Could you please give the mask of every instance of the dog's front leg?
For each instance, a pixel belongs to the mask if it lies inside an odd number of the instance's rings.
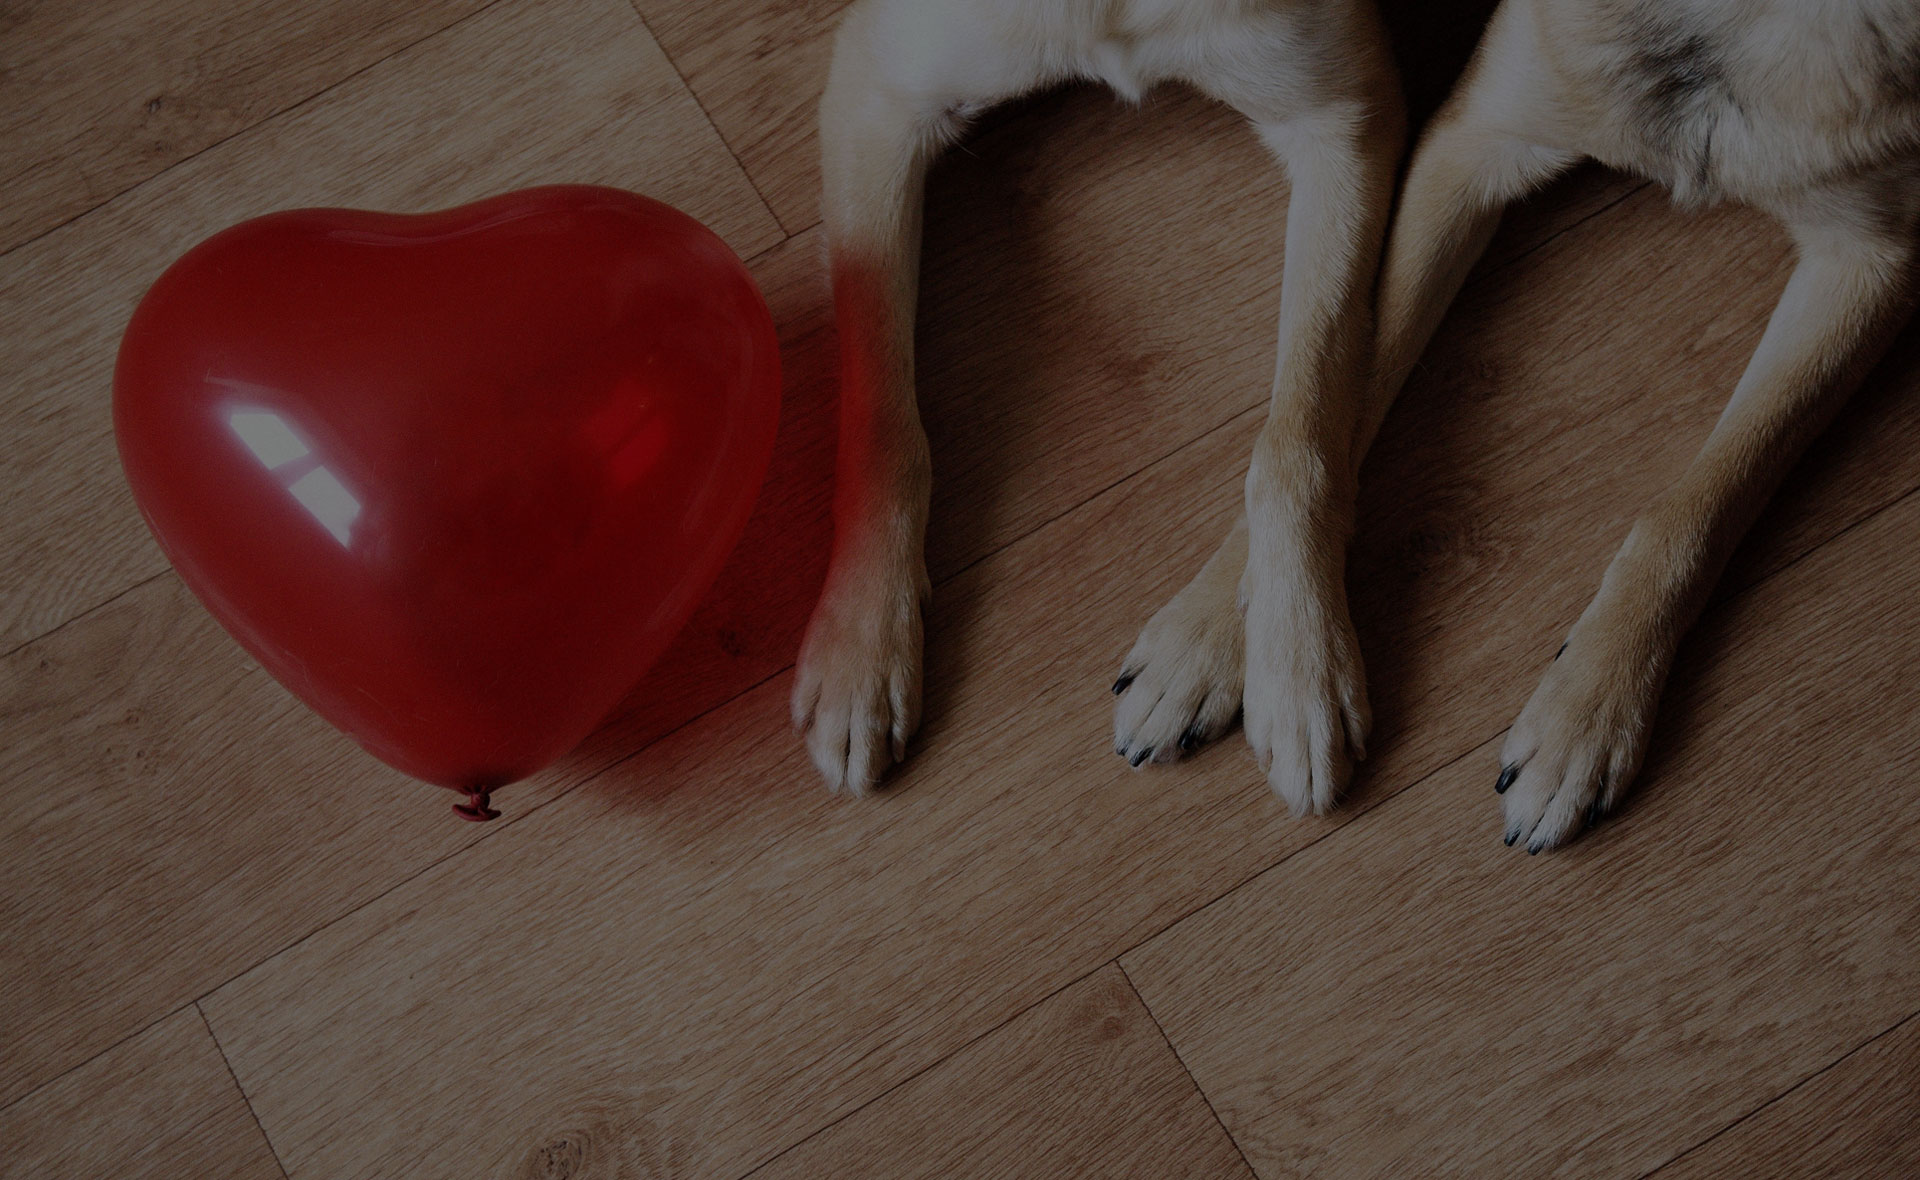
[[[1399,111],[1331,108],[1260,131],[1285,165],[1291,182],[1279,331],[1279,355],[1267,421],[1256,441],[1246,482],[1248,549],[1241,594],[1245,609],[1244,721],[1247,737],[1272,786],[1297,814],[1326,812],[1346,786],[1352,758],[1363,756],[1369,720],[1360,654],[1348,614],[1344,571],[1354,498],[1352,439],[1372,342],[1372,292],[1399,149]]]
[[[930,485],[930,459],[915,397],[912,348],[924,172],[937,140],[937,127],[919,101],[886,85],[871,11],[856,8],[842,28],[821,110],[823,208],[840,350],[839,431],[834,502],[834,547],[825,584],[800,650],[792,699],[793,719],[829,788],[863,794],[900,758],[919,721],[923,608],[929,592],[923,549]]]
[[[839,433],[834,504],[834,548],[825,584],[801,647],[791,703],[793,718],[829,788],[860,794],[872,789],[890,763],[900,760],[920,718],[922,615],[929,590],[923,551],[930,487],[930,459],[916,401],[913,344],[925,171],[938,146],[959,131],[965,115],[1039,83],[1044,63],[1027,39],[1006,36],[981,5],[958,0],[861,0],[843,18],[821,107],[823,207],[840,350]]]
[[[1920,209],[1911,174],[1844,193],[1822,193],[1784,212],[1801,256],[1754,356],[1703,449],[1679,479],[1633,527],[1590,603],[1504,741],[1500,779],[1507,844],[1523,840],[1531,853],[1561,844],[1616,806],[1639,768],[1655,709],[1678,643],[1699,613],[1731,552],[1797,455],[1840,406],[1911,310],[1914,294],[1915,225]]]

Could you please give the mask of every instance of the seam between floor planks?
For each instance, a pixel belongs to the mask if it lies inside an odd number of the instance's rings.
[[[1560,229],[1546,238],[1530,246],[1525,250],[1510,257],[1502,260],[1496,265],[1490,267],[1483,273],[1475,276],[1472,282],[1476,283],[1493,273],[1496,273],[1505,269],[1520,258],[1526,257],[1537,252],[1544,247],[1548,243],[1558,238],[1572,229],[1589,221],[1599,217],[1605,214],[1611,213],[1616,206],[1639,190],[1635,188],[1622,195],[1618,198],[1595,210],[1583,216],[1576,221]],[[1734,1120],[1726,1126],[1715,1132],[1701,1143],[1707,1142],[1742,1122],[1756,1113],[1767,1108],[1768,1106],[1789,1094],[1794,1090],[1808,1081],[1829,1069],[1835,1065],[1851,1056],[1874,1041],[1887,1034],[1892,1029],[1888,1029],[1876,1034],[1872,1037],[1844,1053],[1839,1057],[1825,1066],[1790,1086],[1777,1095],[1763,1102],[1752,1110]],[[1855,528],[1878,515],[1878,513],[1884,511],[1893,504],[1898,503],[1907,493],[1895,497],[1886,503],[1872,507],[1869,511],[1860,516],[1851,523],[1831,536],[1823,540],[1818,544],[1807,550],[1794,558],[1778,569],[1773,570],[1764,576],[1757,579],[1747,587],[1743,587],[1741,592],[1752,586],[1756,586],[1765,581],[1771,578],[1774,574],[1782,572],[1813,552],[1823,547],[1828,543],[1841,537],[1846,535]],[[768,206],[764,195],[760,190],[759,184],[755,179],[751,171],[748,170],[731,144],[727,143],[726,138],[720,131],[717,125],[714,125],[711,117],[706,110],[705,105],[701,103],[698,94],[694,92],[691,87],[687,87],[687,91],[693,97],[703,116],[707,118],[709,125],[712,126],[723,145],[727,150],[730,156],[741,169],[742,175],[746,177],[757,198],[761,201],[762,205],[767,208],[776,225],[781,225],[778,215]],[[363,68],[345,76],[331,85],[288,106],[279,111],[277,111],[252,124],[247,128],[243,128],[234,132],[234,135],[243,134],[246,130],[284,114],[297,109],[316,98],[320,97],[328,93],[337,87],[342,83],[350,80],[374,65],[381,64],[378,62],[374,62]],[[85,617],[98,610],[100,606],[104,606],[129,592],[158,578],[161,574],[156,574],[148,578],[143,579],[120,591],[104,602],[91,607],[70,619],[62,621],[62,622],[49,630],[46,634],[50,634],[63,628],[69,623]],[[1108,488],[1124,483],[1126,480],[1147,470],[1155,464],[1164,460],[1188,446],[1194,445],[1199,439],[1204,438],[1209,431],[1204,431],[1200,434],[1175,448],[1166,455],[1154,458],[1143,464],[1128,474],[1108,485]],[[410,48],[432,38],[450,30],[457,26],[462,24],[470,17],[486,11],[494,7],[494,4],[489,4],[477,12],[461,18],[446,25],[432,33],[430,33],[413,42],[408,46],[395,51],[395,53],[404,52],[406,48]],[[106,204],[117,198],[117,197],[140,187],[163,175],[173,167],[180,163],[183,163],[199,154],[198,150],[191,155],[167,165],[167,167],[142,180],[137,184],[133,185],[112,197],[107,198],[102,204]],[[653,744],[651,741],[633,749],[595,773],[592,777],[596,777],[607,770],[611,769],[628,761],[649,747]],[[1029,535],[1032,530],[1026,532],[1022,532],[1021,537],[1009,538],[1006,543],[982,554],[962,569],[970,568],[974,565],[977,565],[987,557],[992,556],[1023,537]],[[1046,524],[1082,507],[1087,501],[1083,500],[1061,510],[1061,512],[1034,526],[1036,529],[1042,527]],[[792,1147],[807,1141],[825,1129],[826,1128],[822,1128],[811,1133],[787,1148],[783,1148],[773,1156],[769,1158],[768,1162],[784,1154],[788,1151],[792,1150]],[[281,948],[266,956],[265,959],[271,958],[292,946],[298,945],[306,937],[311,937],[312,933],[319,932],[316,930],[303,937],[303,939],[297,939],[287,944],[287,947]],[[755,255],[754,258],[757,259],[790,241],[793,234],[788,234],[788,236],[781,242]],[[355,906],[328,922],[327,926],[331,925],[333,921],[337,921],[358,911],[361,906]],[[717,704],[705,712],[711,712],[731,703],[741,694],[737,694]],[[1004,1028],[1004,1024],[996,1026],[994,1029],[989,1030],[974,1041],[968,1043],[972,1044],[988,1036],[994,1035]],[[1433,773],[1437,773],[1445,767],[1438,767],[1428,775],[1424,775],[1419,779],[1414,782],[1408,784],[1408,787],[1417,786],[1425,782],[1428,777]],[[252,1103],[251,1099],[246,1096],[244,1090],[241,1090],[243,1100],[247,1101],[250,1114],[255,1118],[256,1124],[258,1123],[258,1118],[257,1113],[253,1112]],[[1228,896],[1244,886],[1246,882],[1243,881],[1233,886],[1225,892],[1221,894],[1221,898]],[[1275,861],[1274,864],[1260,870],[1260,872],[1264,872],[1276,867],[1291,857],[1291,852],[1287,856]],[[1075,983],[1082,981],[1091,975],[1101,970],[1104,964],[1091,968],[1087,975],[1081,976],[1079,980],[1073,981]],[[1356,820],[1364,818],[1373,808],[1370,807],[1363,811],[1355,813],[1351,818]],[[953,1054],[949,1054],[930,1064],[927,1068],[930,1069],[950,1059]],[[678,66],[674,65],[676,76],[678,76],[683,86],[686,84],[686,80],[685,75],[681,73]],[[1014,1014],[1014,1016],[1009,1018],[1010,1021],[1031,1010],[1033,1006],[1029,1006]],[[84,213],[79,214],[67,221],[61,224],[67,224],[94,211],[91,209]],[[285,1164],[279,1161],[278,1151],[274,1152],[276,1161],[284,1175],[285,1169]],[[1206,1098],[1204,1091],[1200,1091],[1196,1080],[1196,1090],[1201,1093],[1202,1097],[1207,1100],[1209,1108],[1212,1109],[1212,1102],[1210,1098]],[[753,690],[751,689],[766,682],[762,680],[756,681],[755,685],[743,689],[742,693]],[[19,646],[23,647],[46,636],[42,635],[29,640]],[[209,144],[208,147],[213,147],[217,146],[233,136],[228,136],[213,144]],[[1667,1167],[1674,1161],[1670,1160],[1665,1163],[1661,1164],[1659,1169],[1654,1169],[1657,1171]],[[1102,491],[1096,491],[1090,494],[1088,498],[1089,500],[1096,497],[1102,493]],[[780,670],[771,675],[776,676],[781,674],[791,665],[787,665]],[[864,1103],[859,1107],[855,1108],[855,1111],[848,1112],[848,1115],[855,1113],[859,1110],[864,1108],[866,1104]],[[160,1020],[154,1023],[158,1023],[167,1019],[172,1015],[177,1014],[177,1009],[176,1013],[161,1017]],[[223,1046],[219,1048],[224,1062],[225,1059],[225,1050]],[[128,1038],[124,1038],[122,1042],[116,1042],[116,1044],[123,1043],[125,1039],[130,1039],[134,1036],[139,1036],[138,1031]],[[766,1166],[766,1163],[754,1166],[756,1171]],[[446,857],[440,858],[440,860],[450,859],[451,855],[455,855],[458,853],[451,853]],[[267,1138],[266,1141],[270,1149],[272,1148],[271,1138]],[[1236,414],[1229,417],[1225,420],[1230,421],[1239,416]],[[1230,1134],[1229,1139],[1235,1143],[1237,1150],[1239,1146],[1237,1140],[1233,1140]],[[1686,1150],[1691,1151],[1701,1145],[1696,1144]],[[1036,1005],[1052,997],[1045,997],[1040,1001],[1036,1001]],[[199,1009],[200,1003],[198,1000],[194,1001],[196,1009]],[[643,16],[641,22],[643,28],[647,27]],[[1895,1028],[1906,1021],[1901,1021],[1892,1026]],[[956,570],[950,577],[955,576],[962,571]],[[1119,956],[1116,956],[1113,961],[1117,966]],[[204,1012],[200,1012],[201,1018],[205,1022],[205,1017]],[[1155,1018],[1156,1029],[1159,1028],[1158,1018]],[[1183,1059],[1181,1062],[1182,1069],[1185,1070],[1185,1063]],[[266,1133],[262,1126],[262,1134],[264,1139]],[[53,229],[59,227],[51,227],[47,232],[53,232]],[[432,866],[422,869],[421,871],[428,871]],[[217,1036],[214,1043],[218,1046],[219,1042]],[[1176,1049],[1175,1050],[1176,1059],[1180,1058]],[[396,888],[405,882],[400,882],[395,885]],[[1164,1030],[1160,1030],[1163,1038],[1165,1037]],[[29,241],[36,240],[38,236],[44,235],[36,235],[35,239],[28,239]],[[502,830],[509,825],[500,825]],[[1190,1071],[1187,1072],[1190,1080],[1192,1076]],[[437,860],[433,863],[437,865],[441,861]],[[903,1079],[902,1084],[911,1079]],[[662,52],[665,53],[665,47],[662,45]],[[1386,802],[1386,799],[1381,799],[1380,803]],[[835,1119],[834,1123],[840,1122],[840,1119]],[[669,63],[672,64],[672,60],[669,55]],[[953,1052],[957,1053],[962,1050],[957,1049]],[[1131,988],[1131,981],[1129,978],[1128,983]],[[228,1068],[231,1073],[231,1065],[229,1064]],[[706,716],[704,712],[698,716]],[[840,1117],[843,1118],[848,1117],[846,1114]],[[652,29],[648,28],[649,36]],[[696,718],[690,718],[689,721],[698,719]],[[23,245],[26,243],[23,242],[16,245]],[[669,732],[677,732],[678,726],[675,730]],[[1447,765],[1452,766],[1451,760]],[[1065,986],[1071,986],[1074,984],[1071,983]],[[892,1088],[885,1092],[890,1093]],[[1218,1119],[1217,1112],[1214,1118]],[[386,57],[379,60],[385,61]],[[200,151],[207,150],[203,147]],[[1252,875],[1258,876],[1259,872]],[[1056,991],[1053,995],[1060,994]],[[545,806],[543,803],[537,806]],[[236,1078],[236,1086],[239,1085]],[[875,1100],[881,1097],[877,1095]],[[660,740],[655,737],[654,741]],[[533,810],[538,810],[536,806]],[[36,1087],[36,1092],[40,1087]],[[782,230],[786,227],[781,226]],[[520,818],[516,815],[515,819]],[[363,901],[362,905],[367,904]],[[319,929],[327,928],[324,926]],[[210,1035],[212,1030],[209,1028]],[[1457,758],[1452,761],[1458,761]],[[591,780],[582,780],[586,782]],[[1395,792],[1396,795],[1401,792]],[[1391,795],[1386,798],[1392,798]],[[492,835],[497,833],[488,833]],[[150,1024],[148,1028],[153,1027]],[[26,1095],[21,1096],[24,1099]],[[1675,1159],[1680,1158],[1677,1155]],[[100,208],[95,206],[94,209]],[[1251,880],[1252,876],[1247,879]],[[1148,1013],[1151,1014],[1150,1008]],[[564,794],[569,792],[561,792]],[[531,814],[530,810],[527,814]],[[463,847],[460,851],[464,851]],[[248,970],[252,970],[251,966]],[[914,1076],[918,1076],[917,1072]],[[1685,1154],[1684,1150],[1681,1154]],[[816,221],[815,225],[819,224]],[[218,990],[216,988],[211,990]],[[1142,1002],[1144,1008],[1144,1001]],[[666,736],[665,734],[660,736]],[[411,877],[407,879],[411,880]],[[919,1072],[925,1072],[924,1070]]]
[[[239,1079],[225,1050],[197,998],[192,1005],[202,1024],[220,1056],[222,1063],[247,1109],[256,1129],[272,1156],[283,1178],[290,1179],[286,1166],[266,1129]]]
[[[1640,187],[1645,187],[1642,185],[1629,190],[1614,200],[1609,202],[1598,209],[1592,211],[1566,226],[1564,226],[1539,242],[1533,244],[1526,249],[1510,257],[1503,259],[1497,264],[1488,268],[1487,270],[1475,276],[1469,285],[1473,283],[1477,283],[1485,278],[1490,274],[1497,273],[1522,258],[1537,252],[1547,244],[1576,227],[1610,212],[1618,205],[1638,191]],[[1165,455],[1156,457],[1143,464],[1132,472],[1108,485],[1106,489],[1099,489],[1090,494],[1087,499],[1073,504],[1063,509],[1058,513],[1035,525],[1036,529],[1044,526],[1052,521],[1057,520],[1061,517],[1082,507],[1085,503],[1101,494],[1106,490],[1123,483],[1137,475],[1149,469],[1156,464],[1164,461],[1187,447],[1192,445],[1212,432],[1212,429],[1218,429],[1223,423],[1202,432],[1198,435],[1170,451]],[[1828,538],[1824,541],[1796,557],[1785,566],[1773,571],[1764,577],[1756,580],[1752,585],[1756,585],[1771,577],[1773,573],[1778,573],[1796,563],[1802,558],[1822,547],[1829,541],[1836,539],[1841,536],[1843,536],[1853,528],[1877,515],[1879,511],[1884,511],[1888,504],[1884,504],[1874,508],[1864,515],[1860,517],[1832,537]],[[343,82],[347,81],[375,65],[380,63],[377,61],[342,78],[331,85],[306,97],[300,101],[289,106],[250,125],[249,128],[271,120],[280,115],[296,109],[317,98],[333,90]],[[731,146],[726,144],[724,135],[719,135],[719,128],[713,124],[711,117],[707,113],[703,104],[700,104],[697,94],[693,95],[697,106],[701,111],[703,116],[721,139],[723,146],[726,146],[730,156],[734,159],[736,165],[740,166],[743,175],[747,178],[757,197],[765,208],[766,202],[764,197],[760,192],[758,185],[754,180],[751,174],[740,161],[738,155]],[[102,603],[90,608],[71,619],[66,620],[42,635],[36,637],[32,640],[28,640],[26,644],[20,645],[23,647],[35,641],[40,638],[44,638],[46,634],[50,634],[54,631],[56,631],[79,618],[82,618],[110,602],[137,588],[154,580],[161,575],[156,574],[120,591],[111,598]],[[406,49],[439,35],[462,24],[468,19],[481,13],[487,11],[496,5],[490,4],[476,12],[452,22],[438,30],[423,37],[411,43],[408,47],[404,47],[395,51],[396,54],[402,52]],[[1030,535],[1031,529],[1017,537],[1011,537],[1003,544],[983,553],[972,562],[961,569],[970,568],[989,557],[997,553],[1025,536]],[[649,742],[644,745],[637,747],[612,763],[598,771],[586,781],[591,781],[591,777],[598,777],[598,775],[623,763],[629,760],[650,746],[653,742]],[[191,155],[171,164],[166,168],[141,181],[139,184],[132,186],[129,189],[123,190],[123,194],[126,192],[130,192],[142,186],[163,175],[178,163],[182,163],[189,159],[193,158]],[[791,234],[780,242],[754,255],[754,259],[758,259],[768,253],[779,248],[791,240]],[[268,955],[262,961],[269,959],[280,953],[289,947],[297,945],[307,937],[311,937],[311,934],[318,932],[316,930],[303,937],[302,939],[298,939]],[[326,925],[330,926],[332,922],[356,912],[360,907],[356,906],[342,914],[329,921]],[[730,703],[737,698],[739,694],[737,694],[733,697],[731,697],[726,701],[721,702],[705,712],[711,712]],[[635,14],[640,21],[642,27],[647,29],[648,35],[652,36],[651,29],[647,27],[644,18],[639,16],[637,10]],[[679,72],[678,66],[674,66],[675,72],[684,87],[686,83],[684,75]],[[1240,885],[1236,885],[1220,896],[1226,896],[1245,883],[1243,881]],[[771,674],[775,676],[782,674],[790,664]],[[1413,786],[1425,781],[1426,775],[1414,783],[1410,783],[1409,786]],[[751,688],[763,683],[766,681],[762,680],[756,682],[754,686],[749,686],[745,691],[751,691]],[[1228,417],[1226,421],[1231,421],[1238,417],[1238,412]],[[224,143],[227,139],[223,139],[214,144],[207,145],[210,147],[218,146],[218,143]],[[241,134],[248,129],[244,128],[234,133],[236,135]],[[1362,812],[1355,815],[1353,818],[1360,818],[1366,813]],[[957,575],[962,570],[956,570],[950,577]],[[1256,402],[1248,408],[1256,408],[1259,402]],[[430,865],[420,871],[425,871],[434,866]],[[1888,503],[1898,502],[1901,497],[1896,497],[1894,501]],[[687,87],[689,95],[693,93],[690,87]],[[774,219],[777,225],[779,220],[776,215]],[[440,858],[441,860],[448,859],[453,854],[449,854],[449,857]],[[382,57],[379,61],[384,61],[388,58]],[[433,863],[437,865],[441,861],[437,860]],[[503,830],[508,825],[501,825]],[[1276,860],[1275,865],[1282,863]],[[196,156],[200,153],[196,152],[192,154]],[[317,929],[325,929],[325,925]],[[109,201],[117,198],[108,198]],[[771,215],[772,211],[769,207],[769,212]],[[699,716],[705,716],[704,712]],[[394,56],[390,53],[388,57]],[[87,214],[82,214],[78,216],[84,216]],[[231,135],[225,138],[232,138]],[[545,806],[543,803],[538,806]],[[665,51],[662,47],[663,55]],[[1267,871],[1262,868],[1262,872]],[[202,151],[207,150],[203,147]],[[655,37],[656,43],[658,39]],[[669,61],[671,65],[671,57]],[[564,794],[569,792],[561,792]],[[531,814],[530,810],[527,814]],[[1270,868],[1275,866],[1267,866]],[[1254,876],[1258,876],[1257,872]],[[248,970],[252,970],[251,966]],[[241,974],[245,974],[244,970]],[[537,807],[532,810],[537,810]],[[395,887],[398,887],[398,882]],[[73,220],[79,219],[77,217]],[[139,1035],[137,1033],[132,1035]],[[102,202],[103,204],[108,202]],[[251,1110],[250,1102],[249,1106]]]
[[[651,38],[674,73],[738,168],[771,220],[786,236],[783,243],[814,227],[809,226],[801,230],[789,230],[778,211],[772,207],[759,183],[723,130],[713,118],[704,101],[666,45],[655,33],[634,0],[628,0],[628,5],[647,34]]]
[[[1199,1082],[1149,1006],[1120,960],[1121,956],[1117,955],[1111,961],[1137,1002],[1147,1013],[1162,1041],[1207,1107],[1216,1124],[1239,1155],[1249,1174],[1258,1177],[1259,1173],[1223,1120],[1213,1102]]]
[[[748,685],[733,695],[696,714],[629,751],[552,796],[491,824],[473,841],[430,861],[359,904],[346,909],[297,938],[267,953],[206,990],[188,1004],[159,1015],[147,1025],[131,1031],[97,1053],[70,1066],[0,1107],[1,1112],[28,1099],[99,1057],[117,1048],[210,996],[240,978],[355,914],[441,865],[499,835],[518,823],[639,756],[658,742],[727,707],[769,682],[791,671],[793,664],[787,663]],[[1087,502],[1169,460],[1182,451],[1232,424],[1249,411],[1243,410],[1179,447],[1142,465],[1133,472],[1037,524],[1036,529],[1044,527],[1084,506]],[[934,584],[936,589],[947,584],[978,564],[1030,534],[1030,530],[954,570]],[[60,625],[64,627],[103,607],[103,603]],[[170,569],[142,581],[141,585],[172,574]],[[756,254],[755,259],[780,248],[782,242]],[[120,597],[138,587],[131,587],[115,597]]]
[[[1,250],[0,258],[97,213],[101,209],[146,186],[184,164],[264,125],[302,108],[365,73],[494,9],[505,0],[490,0],[483,6],[373,60],[298,100],[235,129],[228,134],[168,163],[162,168],[119,190],[104,197],[93,205]]]
[[[1797,1091],[1919,1018],[1919,1010],[1900,1019],[1854,1046],[1774,1095],[1733,1119],[1701,1140],[1679,1151],[1658,1166],[1641,1174],[1639,1180],[1648,1180],[1671,1167],[1688,1155],[1713,1142],[1787,1098]]]
[[[174,576],[174,569],[169,565],[163,569],[136,581],[99,602],[83,609],[40,634],[24,640],[0,655],[0,659],[9,659],[26,648],[50,638],[68,627],[85,620],[130,594],[165,577]]]

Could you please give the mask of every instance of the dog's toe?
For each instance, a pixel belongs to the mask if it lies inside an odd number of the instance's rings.
[[[1271,786],[1295,815],[1326,814],[1336,803],[1350,783],[1353,762],[1364,757],[1370,719],[1358,647],[1342,599],[1317,597],[1309,585],[1256,586],[1249,595],[1244,715],[1247,739]]]
[[[1244,643],[1240,616],[1230,601],[1210,601],[1204,596],[1184,592],[1149,620],[1125,661],[1115,685],[1114,749],[1134,767],[1177,760],[1228,730],[1241,706]]]
[[[918,726],[921,700],[921,598],[925,592],[908,579],[903,585],[879,595],[877,603],[865,603],[831,592],[824,594],[802,646],[792,697],[793,720],[804,736],[809,755],[830,790],[862,795],[874,789],[890,766],[905,757],[907,742]]]
[[[1504,818],[1503,840],[1510,845],[1521,844],[1532,854],[1557,847],[1578,836],[1588,825],[1588,818],[1599,811],[1606,780],[1589,753],[1570,757],[1556,754],[1531,758],[1521,768],[1502,798]]]
[[[1325,691],[1298,692],[1298,684],[1261,688],[1254,677],[1249,679],[1247,702],[1247,737],[1269,784],[1295,816],[1327,814],[1344,794],[1351,780],[1353,762],[1362,741],[1347,716]]]
[[[1657,700],[1659,677],[1610,656],[1601,644],[1583,644],[1576,638],[1558,655],[1503,743],[1500,774],[1495,783],[1503,811],[1502,840],[1536,853],[1564,845],[1598,823],[1614,808],[1637,770]]]

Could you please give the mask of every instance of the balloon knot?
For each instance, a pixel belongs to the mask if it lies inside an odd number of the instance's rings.
[[[467,796],[467,802],[453,805],[453,811],[464,819],[476,822],[484,822],[500,817],[501,811],[490,807],[489,790],[482,787],[462,787]]]

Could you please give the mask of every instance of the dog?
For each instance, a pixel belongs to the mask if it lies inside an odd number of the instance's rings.
[[[1171,759],[1228,728],[1237,714],[1273,785],[1297,812],[1327,809],[1342,788],[1369,728],[1363,674],[1343,592],[1358,414],[1370,385],[1374,287],[1406,130],[1397,74],[1372,0],[858,0],[840,24],[820,114],[824,222],[841,354],[833,552],[821,596],[802,643],[792,697],[793,719],[828,787],[863,794],[903,755],[919,721],[923,616],[929,591],[922,550],[930,483],[928,447],[916,407],[912,348],[923,182],[928,161],[986,107],[1062,80],[1099,79],[1130,100],[1162,80],[1182,80],[1241,111],[1290,177],[1276,368],[1268,415],[1249,462],[1245,512],[1197,577],[1147,623],[1116,681],[1115,748],[1134,765]]]
[[[1737,199],[1782,221],[1798,248],[1797,263],[1762,339],[1718,422],[1691,465],[1636,523],[1504,741],[1498,774],[1506,843],[1536,852],[1565,843],[1615,809],[1639,769],[1655,709],[1680,640],[1702,608],[1730,553],[1799,452],[1850,394],[1915,308],[1916,223],[1920,223],[1920,5],[1910,0],[1503,0],[1461,82],[1421,136],[1399,198],[1380,277],[1374,383],[1360,415],[1360,453],[1509,204],[1584,157],[1661,182],[1683,206]]]

